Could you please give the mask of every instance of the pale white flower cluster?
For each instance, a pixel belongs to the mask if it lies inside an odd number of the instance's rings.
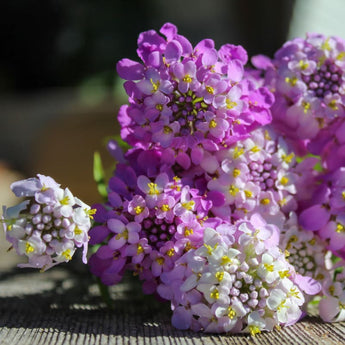
[[[278,230],[274,226],[266,224],[257,214],[251,221],[238,222],[231,235],[232,241],[210,228],[205,229],[203,245],[197,249],[190,250],[178,260],[173,271],[162,275],[163,284],[159,286],[158,291],[163,297],[172,301],[173,314],[172,323],[176,328],[208,332],[229,332],[233,333],[244,332],[254,335],[264,330],[271,330],[276,326],[294,324],[302,315],[302,307],[305,301],[304,294],[294,280],[298,275],[278,247]]]
[[[90,218],[96,212],[72,194],[68,188],[63,189],[50,177],[38,175],[38,178],[31,178],[13,183],[11,189],[17,197],[26,197],[25,201],[16,206],[3,209],[3,223],[7,239],[18,254],[27,257],[29,262],[17,265],[21,267],[27,267],[38,268],[44,271],[60,263],[70,261],[78,247],[83,247],[83,262],[86,263],[86,257],[88,246],[88,232],[91,226]]]

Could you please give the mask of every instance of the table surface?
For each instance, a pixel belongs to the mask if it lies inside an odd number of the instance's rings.
[[[204,334],[175,330],[170,323],[171,311],[168,303],[160,303],[151,296],[146,296],[141,293],[139,284],[130,277],[126,277],[124,281],[110,290],[115,308],[109,309],[101,299],[96,281],[88,273],[86,267],[73,264],[54,268],[44,273],[40,273],[30,269],[20,269],[13,267],[0,271],[0,344],[46,345],[71,344],[166,344],[279,344],[345,344],[345,323],[325,324],[317,317],[307,317],[297,324],[268,333],[264,332],[253,337],[248,335],[224,335]]]

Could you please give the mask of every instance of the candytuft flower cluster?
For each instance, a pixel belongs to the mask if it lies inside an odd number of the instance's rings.
[[[73,195],[68,188],[63,189],[50,177],[38,175],[38,177],[16,182],[11,185],[11,189],[17,197],[25,197],[24,201],[15,207],[3,208],[3,222],[6,234],[6,238],[19,255],[26,256],[29,261],[18,266],[38,268],[44,271],[62,262],[70,261],[75,252],[76,248],[83,247],[83,260],[85,264],[88,246],[88,232],[91,226],[90,218],[94,214],[94,210]]]
[[[156,295],[160,300],[171,303],[173,327],[195,331],[256,334],[293,324],[306,314],[310,302],[319,301],[319,315],[326,322],[345,320],[345,158],[343,147],[344,109],[345,41],[339,38],[313,34],[287,42],[271,59],[262,55],[251,58],[255,69],[248,67],[248,56],[243,47],[226,43],[217,50],[212,39],[205,39],[194,46],[170,23],[165,23],[159,31],[150,30],[139,34],[137,51],[140,62],[122,58],[117,64],[117,72],[124,82],[129,103],[120,107],[118,118],[121,128],[121,139],[109,141],[108,148],[117,165],[108,181],[105,202],[91,208],[72,195],[68,189],[63,190],[52,178],[43,176],[13,183],[12,190],[17,196],[27,198],[20,205],[3,210],[3,222],[7,238],[18,253],[28,258],[28,262],[20,267],[35,267],[45,270],[61,262],[69,261],[77,247],[83,247],[83,259],[85,263],[88,244],[95,248],[88,261],[91,272],[105,285],[114,285],[122,280],[126,271],[132,272],[142,283],[143,293]],[[130,148],[124,153],[118,140],[124,141]]]

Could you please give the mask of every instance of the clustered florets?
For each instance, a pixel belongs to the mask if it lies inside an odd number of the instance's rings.
[[[60,262],[69,260],[77,247],[83,246],[85,260],[87,243],[98,246],[89,260],[90,271],[106,285],[118,284],[128,269],[141,279],[144,293],[154,294],[170,302],[173,310],[172,323],[177,328],[208,332],[245,332],[253,335],[297,322],[306,312],[308,302],[317,294],[319,299],[319,314],[324,321],[345,320],[345,159],[344,148],[345,42],[339,38],[313,34],[287,42],[272,59],[262,56],[253,57],[252,63],[262,72],[246,68],[247,52],[240,46],[225,44],[217,51],[211,39],[202,40],[195,47],[168,22],[158,32],[151,30],[139,34],[137,53],[142,62],[123,59],[117,63],[117,72],[123,80],[129,103],[120,107],[118,117],[121,127],[121,138],[132,147],[124,154],[115,140],[110,140],[107,147],[117,163],[113,175],[109,180],[106,203],[96,205],[95,223],[91,230],[89,216],[95,212],[71,195],[68,189],[62,190],[52,179],[42,176],[12,185],[14,194],[29,198],[16,208],[3,209],[7,238],[20,253],[29,257],[28,266],[46,269]],[[306,153],[317,154],[321,158],[305,157]]]
[[[208,39],[202,41],[193,48],[190,42],[184,37],[178,34],[176,27],[170,24],[165,24],[160,31],[164,38],[152,29],[139,35],[137,51],[142,63],[123,58],[117,65],[117,70],[120,76],[126,80],[124,86],[129,98],[129,105],[122,106],[119,113],[119,120],[122,127],[121,136],[131,145],[139,145],[146,148],[160,148],[164,155],[176,156],[176,162],[186,169],[192,164],[198,165],[203,151],[212,152],[217,151],[242,138],[247,137],[252,129],[271,122],[271,115],[269,109],[275,99],[266,87],[256,87],[252,81],[243,77],[245,65],[247,61],[247,53],[242,47],[228,44],[224,45],[217,51],[212,40]],[[177,155],[182,151],[186,154],[182,156]]]
[[[10,242],[18,254],[28,257],[28,263],[19,264],[20,267],[28,267],[39,268],[44,271],[62,262],[67,262],[71,260],[76,248],[83,247],[83,260],[85,264],[88,245],[88,232],[91,226],[90,218],[94,214],[94,210],[77,198],[72,195],[68,188],[62,189],[52,178],[38,174],[38,178],[31,178],[26,180],[15,182],[11,185],[11,189],[17,197],[24,197],[27,199],[16,206],[8,208],[4,207],[3,212],[3,223],[5,228],[7,240]]]

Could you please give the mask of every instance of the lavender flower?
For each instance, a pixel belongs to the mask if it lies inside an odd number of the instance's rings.
[[[152,30],[140,34],[138,41],[138,54],[143,63],[125,59],[120,60],[117,65],[117,73],[126,81],[124,86],[129,97],[129,105],[123,105],[119,112],[122,138],[131,145],[149,148],[157,148],[176,157],[176,163],[186,170],[192,164],[199,164],[195,154],[202,155],[204,151],[211,152],[221,149],[242,138],[248,137],[248,133],[256,127],[269,123],[271,119],[269,107],[273,104],[273,95],[264,87],[257,88],[250,80],[243,77],[244,65],[247,61],[247,55],[243,47],[225,44],[217,52],[211,39],[203,40],[193,48],[188,40],[177,33],[177,27],[167,22],[159,31],[164,37]]]
[[[86,263],[86,257],[88,246],[88,232],[91,226],[90,219],[96,211],[71,194],[68,188],[62,189],[52,178],[37,174],[38,178],[31,178],[13,183],[10,187],[17,197],[24,197],[25,201],[14,207],[3,207],[3,224],[7,239],[18,254],[28,257],[28,263],[19,264],[19,267],[28,267],[39,268],[44,271],[62,262],[67,262],[71,260],[76,248],[83,247],[83,262]]]
[[[272,108],[273,122],[276,128],[293,140],[301,140],[300,143],[304,146],[303,139],[313,139],[321,129],[327,127],[333,120],[344,116],[344,93],[345,41],[340,38],[332,36],[328,37],[315,33],[307,35],[305,39],[297,38],[287,42],[276,53],[273,60],[269,62],[267,58],[258,57],[254,62],[257,67],[266,69],[266,85],[275,88],[275,103]]]
[[[274,235],[279,230],[269,226],[256,214],[251,221],[237,222],[235,236],[225,240],[226,234],[221,234],[210,228],[205,229],[202,245],[196,249],[192,249],[177,260],[174,269],[161,275],[162,284],[158,286],[158,292],[163,298],[171,300],[173,312],[172,322],[174,326],[180,329],[191,329],[195,331],[214,332],[218,333],[225,332],[237,333],[244,332],[254,335],[264,330],[271,330],[276,326],[295,323],[302,315],[301,308],[304,302],[304,295],[301,290],[308,291],[308,285],[315,283],[312,279],[308,282],[304,281],[299,287],[295,281],[297,275],[293,267],[288,263],[278,247],[278,237]]]

